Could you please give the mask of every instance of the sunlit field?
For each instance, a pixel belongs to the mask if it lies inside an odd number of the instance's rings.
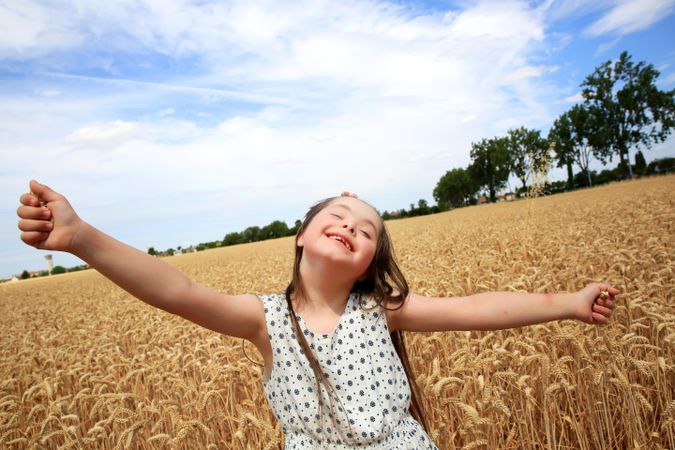
[[[599,327],[568,321],[497,332],[408,333],[407,343],[417,380],[422,389],[433,438],[441,449],[675,449],[675,336],[674,279],[675,175],[620,183],[548,197],[470,207],[431,216],[388,222],[399,261],[414,292],[432,296],[458,296],[493,290],[544,292],[576,291],[592,281],[609,281],[621,291],[611,325]],[[221,336],[138,301],[92,270],[0,285],[0,448],[141,448],[282,449],[282,435],[262,392],[262,368],[244,357],[241,340]],[[200,282],[227,293],[265,293],[281,291],[289,281],[292,259],[292,237],[166,258],[168,262]],[[248,344],[245,352],[255,361],[262,361],[255,347]]]

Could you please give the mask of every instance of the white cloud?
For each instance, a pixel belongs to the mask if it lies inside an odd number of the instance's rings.
[[[675,0],[654,0],[646,1],[624,0],[617,0],[612,9],[606,14],[586,29],[585,33],[591,36],[598,36],[609,33],[623,35],[648,28],[648,27],[669,15],[672,11],[675,4]]]
[[[163,109],[158,112],[158,116],[163,118],[174,114],[176,112],[174,108],[167,108]]]
[[[547,67],[545,66],[529,66],[525,67],[522,67],[517,70],[506,78],[509,80],[516,81],[529,78],[542,76],[542,75],[556,72],[559,68],[556,66]]]
[[[599,45],[594,53],[594,56],[599,56],[607,52],[615,47],[621,41],[621,37],[617,37],[617,38],[611,40],[607,42],[605,42]]]
[[[461,120],[461,123],[465,124],[473,121],[478,117],[474,114],[469,114]]]
[[[583,97],[581,92],[579,92],[575,94],[567,97],[565,97],[563,101],[566,103],[577,103],[583,101]]]
[[[671,84],[675,83],[675,72],[672,72],[672,73],[665,75],[662,80],[658,80],[660,85],[667,86],[671,85]]]
[[[54,49],[73,48],[82,44],[84,36],[79,32],[71,28],[73,24],[68,18],[68,14],[59,8],[50,9],[45,7],[38,2],[28,1],[13,1],[0,3],[0,26],[3,31],[0,35],[0,58],[13,57],[24,57],[28,55],[43,55]]]
[[[62,92],[56,89],[36,89],[34,92],[39,95],[45,97],[55,97],[60,95],[61,93]]]
[[[132,136],[139,131],[140,125],[135,122],[130,122],[119,120],[113,122],[82,127],[66,136],[65,142],[71,144],[109,144],[107,145],[118,143]]]

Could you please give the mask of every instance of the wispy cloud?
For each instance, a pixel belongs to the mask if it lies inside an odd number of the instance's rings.
[[[63,78],[103,84],[111,86],[130,87],[145,89],[150,89],[206,95],[212,98],[228,98],[255,103],[268,104],[282,104],[289,103],[290,100],[280,97],[261,95],[238,91],[218,88],[212,88],[165,83],[143,81],[114,77],[103,77],[76,75],[64,73],[48,72],[37,72],[36,75],[57,78]]]
[[[65,141],[66,143],[90,145],[89,144],[105,143],[109,145],[113,145],[124,141],[138,132],[140,127],[138,123],[118,120],[113,122],[99,125],[91,125],[81,128],[66,136]]]
[[[581,93],[582,92],[579,92],[575,94],[567,97],[565,97],[563,101],[567,103],[577,103],[583,101],[583,97]]]
[[[552,66],[548,67],[544,66],[528,66],[526,67],[522,67],[517,70],[513,73],[508,76],[508,80],[516,81],[525,79],[530,78],[542,76],[542,75],[556,72],[559,68],[556,66]]]
[[[613,6],[610,11],[591,25],[585,31],[587,35],[594,36],[599,36],[605,34],[623,35],[648,28],[648,27],[669,15],[675,6],[675,0],[652,0],[648,1],[618,0]]]
[[[671,72],[671,73],[664,76],[662,81],[661,82],[662,85],[667,87],[675,83],[675,72]]]
[[[35,89],[35,93],[41,96],[46,97],[55,97],[61,94],[61,91],[60,91],[56,89]]]

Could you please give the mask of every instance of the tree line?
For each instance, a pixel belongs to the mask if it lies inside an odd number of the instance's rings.
[[[495,202],[497,193],[505,186],[511,173],[523,184],[515,190],[518,197],[527,192],[536,176],[544,178],[553,162],[567,170],[567,182],[545,183],[543,188],[547,194],[619,179],[632,178],[637,175],[668,172],[673,170],[673,158],[656,159],[648,166],[640,148],[650,149],[653,144],[665,141],[675,123],[675,90],[663,91],[658,89],[655,82],[660,74],[653,66],[642,61],[635,63],[626,51],[615,61],[607,61],[596,68],[581,84],[583,101],[562,114],[555,120],[546,137],[538,130],[522,127],[508,130],[505,136],[486,138],[471,144],[469,167],[449,170],[437,183],[433,195],[441,209],[449,209],[477,203],[477,194],[483,190],[491,202]],[[605,166],[616,155],[620,161],[617,169],[604,171],[599,174],[589,169],[590,161],[595,158]],[[630,151],[636,147],[635,165],[630,164]],[[575,164],[580,172],[574,175]]]
[[[260,241],[288,236],[295,236],[301,224],[301,220],[296,220],[293,226],[289,227],[284,221],[276,220],[264,226],[251,226],[239,232],[231,232],[225,235],[223,239],[209,242],[200,243],[195,246],[191,246],[187,249],[180,246],[162,251],[157,250],[153,247],[149,247],[148,253],[154,256],[172,256],[178,253],[185,253],[227,246]],[[442,210],[436,205],[430,206],[425,199],[420,199],[417,204],[411,203],[409,209],[401,209],[393,211],[377,212],[385,220],[390,220],[399,218],[412,217],[436,213]]]
[[[615,61],[606,61],[595,69],[580,86],[583,101],[557,117],[545,138],[539,130],[522,127],[509,130],[506,135],[483,139],[471,144],[469,167],[451,169],[442,176],[432,193],[437,205],[430,205],[423,198],[406,209],[381,212],[381,217],[386,220],[424,215],[477,203],[477,196],[482,190],[491,203],[496,201],[498,192],[506,186],[509,177],[512,173],[521,183],[514,194],[519,197],[528,193],[537,177],[544,178],[554,161],[559,168],[566,168],[568,180],[543,183],[540,193],[545,195],[637,176],[671,172],[675,170],[675,158],[656,159],[647,165],[641,148],[649,149],[655,143],[663,142],[669,135],[675,123],[675,90],[661,92],[654,83],[660,74],[653,66],[642,61],[635,63],[626,51]],[[278,220],[263,227],[251,226],[240,232],[227,233],[223,240],[197,244],[193,251],[295,235],[301,222],[297,219],[293,228]],[[605,166],[616,156],[621,160],[616,168],[603,170],[599,173],[588,168],[593,157]],[[174,249],[158,252],[151,248],[148,253],[160,255],[173,255]],[[634,164],[630,164],[630,150],[637,148]],[[580,169],[574,174],[574,165]],[[186,252],[178,246],[178,251]]]

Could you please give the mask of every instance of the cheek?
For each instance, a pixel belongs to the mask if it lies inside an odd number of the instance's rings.
[[[373,245],[369,247],[367,252],[364,252],[364,258],[367,262],[369,266],[372,261],[373,261],[375,255],[376,249],[374,245]]]

